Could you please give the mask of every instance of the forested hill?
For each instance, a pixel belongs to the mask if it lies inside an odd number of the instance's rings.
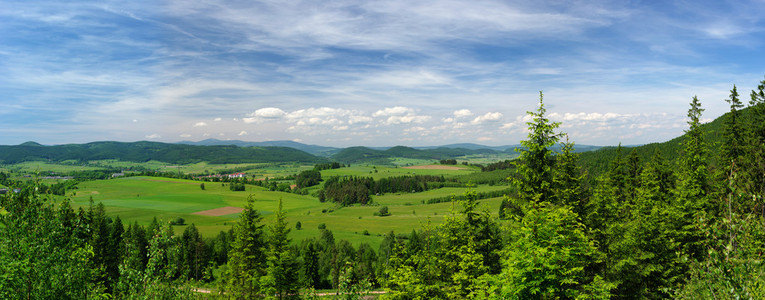
[[[469,149],[455,148],[417,149],[403,146],[398,146],[383,150],[377,150],[365,147],[352,147],[346,148],[333,155],[331,158],[337,161],[347,163],[369,162],[376,163],[386,164],[390,163],[389,159],[394,157],[420,159],[432,159],[437,160],[473,154],[491,154],[500,152],[488,149],[479,149],[473,150]]]
[[[83,161],[107,159],[116,159],[124,161],[142,162],[153,160],[176,164],[196,163],[204,161],[212,163],[249,163],[272,162],[306,162],[313,163],[326,162],[327,160],[296,149],[285,147],[240,147],[232,145],[220,146],[199,146],[142,141],[138,142],[114,142],[109,141],[83,144],[72,144],[49,146],[44,146],[33,142],[29,142],[13,146],[0,146],[0,162],[9,164],[35,160],[57,161],[74,160]]]
[[[654,143],[633,147],[623,147],[621,152],[622,156],[628,156],[634,148],[641,163],[648,162],[657,150],[666,161],[673,162],[678,160],[683,149],[682,143],[686,140],[686,134],[680,136],[668,141],[660,143]],[[710,154],[710,165],[716,165],[716,154],[719,150],[722,142],[723,130],[724,124],[731,113],[728,112],[714,120],[700,126],[706,147]],[[592,175],[597,175],[606,170],[609,163],[615,159],[618,152],[617,147],[605,147],[595,151],[587,152],[580,154],[580,164]],[[742,118],[747,119],[750,113],[750,108],[746,108],[741,111]]]

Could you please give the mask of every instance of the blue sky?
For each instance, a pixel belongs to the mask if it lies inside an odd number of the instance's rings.
[[[578,144],[615,145],[665,141],[684,132],[689,100],[697,94],[706,110],[703,118],[710,120],[726,112],[729,91],[735,83],[744,100],[765,74],[765,1],[408,1],[223,1],[4,1],[0,6],[0,144],[16,144],[31,140],[46,144],[80,143],[105,140],[127,141],[148,140],[168,142],[214,138],[252,141],[287,140],[330,146],[420,146],[467,142],[495,145],[515,144],[526,136],[525,112],[536,108],[539,91],[543,89],[549,116]]]

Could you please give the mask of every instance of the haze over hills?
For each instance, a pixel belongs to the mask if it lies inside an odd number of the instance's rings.
[[[472,143],[461,143],[433,146],[401,146],[403,145],[384,147],[374,147],[358,146],[342,148],[307,144],[286,140],[253,142],[236,140],[205,139],[197,142],[191,141],[184,141],[178,142],[179,144],[196,145],[234,145],[242,147],[249,147],[254,146],[258,147],[269,146],[289,147],[307,152],[316,155],[329,157],[345,149],[356,148],[361,147],[374,150],[385,151],[397,147],[405,147],[420,150],[429,150],[442,148],[455,149],[478,150],[492,150],[498,152],[505,152],[514,153],[516,148],[523,147],[519,144],[494,146],[483,145]],[[583,152],[596,150],[604,146],[586,145],[581,145],[577,144],[575,147],[575,152]],[[551,148],[555,151],[560,149],[560,145],[556,145]]]
[[[155,160],[170,163],[192,163],[204,161],[212,163],[291,162],[322,162],[332,160],[347,163],[368,163],[391,164],[391,158],[429,159],[438,160],[471,155],[490,155],[515,154],[514,149],[521,145],[495,146],[488,146],[476,144],[455,144],[433,147],[409,147],[405,146],[383,147],[359,147],[338,148],[305,144],[292,141],[275,141],[251,142],[236,140],[226,140],[208,139],[196,142],[186,141],[172,144],[168,143],[140,141],[136,142],[116,142],[110,141],[81,144],[44,145],[34,142],[28,142],[13,146],[0,146],[0,163],[14,163],[39,160],[52,161],[77,160],[81,161],[109,159],[140,162]],[[578,149],[593,149],[599,146],[577,146]],[[555,145],[555,151],[560,147]]]

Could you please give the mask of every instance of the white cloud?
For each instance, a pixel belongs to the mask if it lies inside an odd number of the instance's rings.
[[[349,118],[348,123],[352,125],[355,124],[366,124],[372,121],[373,120],[371,117],[360,115],[350,115]]]
[[[316,117],[333,117],[346,115],[350,113],[350,110],[336,108],[324,107],[315,108],[311,107],[311,108],[297,110],[286,114],[288,119],[296,119]]]
[[[243,136],[248,135],[247,131],[243,131],[245,130],[241,131],[238,135],[239,136]]]
[[[383,123],[387,125],[403,124],[416,123],[423,123],[429,120],[432,117],[428,116],[411,115],[407,115],[405,116],[391,116],[386,119]]]
[[[501,129],[510,129],[512,130],[523,129],[527,128],[527,122],[531,122],[533,119],[530,115],[526,114],[525,115],[517,116],[515,120],[513,122],[505,123],[501,126]]]
[[[482,124],[488,122],[495,122],[500,120],[503,116],[503,114],[499,112],[490,112],[483,115],[477,117],[470,122],[475,125],[480,124]]]
[[[149,140],[156,139],[160,139],[161,137],[161,135],[155,133],[155,134],[146,135],[145,138]]]
[[[183,138],[188,138],[192,136],[191,134],[180,134],[179,136]]]
[[[217,122],[222,120],[222,118],[218,117],[213,120]]]
[[[286,114],[284,111],[278,108],[272,107],[268,107],[264,108],[261,108],[257,110],[250,114],[249,115],[249,116],[258,118],[267,119],[276,119],[280,118]]]
[[[455,118],[464,118],[472,116],[474,114],[468,109],[461,109],[453,112],[453,114]]]
[[[391,107],[385,108],[381,110],[376,111],[372,116],[375,117],[398,116],[399,116],[407,114],[413,114],[414,110],[413,109],[401,106],[397,106],[395,107]]]
[[[132,121],[133,123],[137,123],[139,121],[137,119],[133,119]]]
[[[205,122],[198,122],[194,124],[193,127],[203,127],[209,125]]]

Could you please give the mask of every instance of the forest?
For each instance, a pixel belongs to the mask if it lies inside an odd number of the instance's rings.
[[[587,160],[608,160],[598,164],[583,162],[573,143],[547,115],[541,91],[537,110],[529,113],[528,134],[517,160],[489,165],[487,172],[508,171],[511,188],[505,189],[498,219],[477,206],[480,195],[468,186],[462,196],[453,198],[452,212],[438,225],[426,224],[410,233],[388,233],[377,250],[363,243],[356,247],[344,240],[335,240],[331,229],[320,227],[322,235],[294,243],[289,234],[302,225],[286,223],[281,201],[272,223],[265,223],[251,196],[232,229],[204,239],[192,224],[177,234],[168,223],[154,220],[151,225],[123,224],[120,218],[106,216],[102,203],[92,203],[86,208],[74,209],[67,200],[57,201],[34,184],[0,197],[0,299],[84,299],[88,298],[157,299],[222,298],[226,299],[321,298],[359,299],[369,296],[385,299],[765,299],[765,79],[745,104],[734,85],[727,100],[731,111],[719,119],[718,137],[710,138],[701,127],[702,103],[696,96],[691,99],[685,133],[672,154],[656,146],[649,155],[617,147],[592,153]],[[324,197],[344,204],[367,203],[371,194],[428,189],[429,184],[447,184],[443,178],[420,176],[376,180],[359,177],[325,179]],[[321,179],[313,170],[300,175],[302,185],[308,186]],[[329,164],[315,169],[340,167]]]

